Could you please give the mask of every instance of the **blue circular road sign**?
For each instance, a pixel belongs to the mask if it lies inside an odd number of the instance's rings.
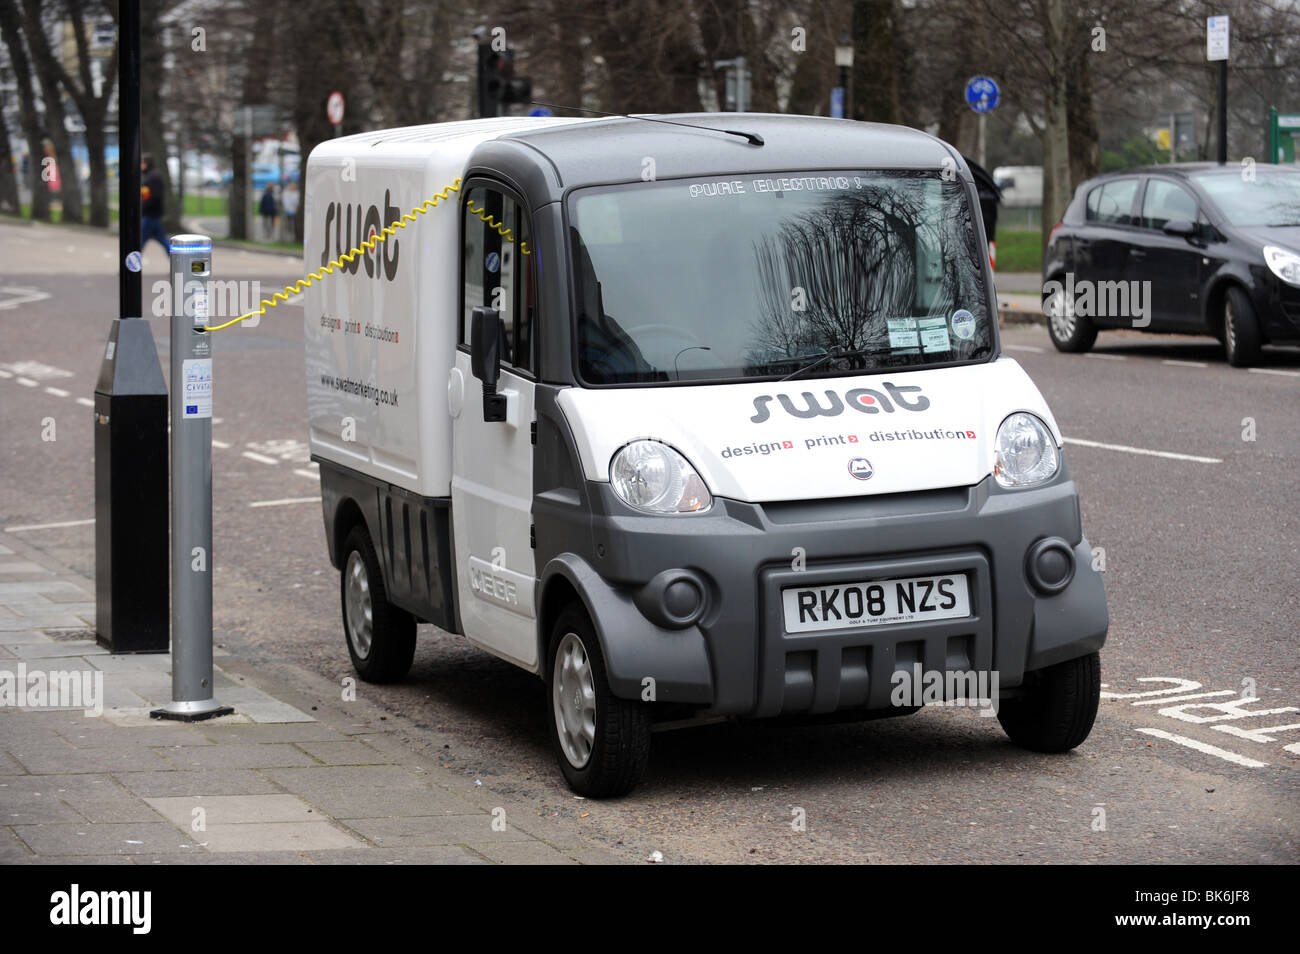
[[[533,117],[550,117],[554,115],[551,110],[545,107],[536,107],[528,113],[528,116]]]
[[[999,96],[999,87],[994,80],[986,76],[977,76],[970,79],[965,88],[965,96],[967,102],[976,113],[986,113],[997,107]]]

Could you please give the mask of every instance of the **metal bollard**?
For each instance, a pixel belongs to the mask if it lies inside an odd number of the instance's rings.
[[[151,712],[153,718],[196,721],[234,712],[232,707],[220,705],[213,697],[212,471],[211,430],[213,385],[210,335],[202,330],[208,319],[207,280],[211,273],[211,240],[205,236],[181,235],[171,238],[170,251],[172,306],[170,352],[171,394],[171,594],[172,703]]]

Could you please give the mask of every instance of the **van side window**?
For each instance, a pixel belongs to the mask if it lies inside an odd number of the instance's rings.
[[[1187,190],[1170,181],[1158,179],[1150,179],[1144,196],[1142,212],[1142,224],[1144,228],[1161,229],[1169,222],[1176,220],[1187,220],[1195,223],[1198,218],[1198,208],[1196,200]]]
[[[477,186],[468,193],[463,208],[463,243],[462,278],[464,301],[459,342],[468,343],[472,312],[475,307],[490,307],[499,310],[505,329],[502,356],[503,363],[516,369],[531,372],[533,368],[533,323],[535,319],[535,301],[534,288],[535,262],[526,212],[514,199],[492,189]]]

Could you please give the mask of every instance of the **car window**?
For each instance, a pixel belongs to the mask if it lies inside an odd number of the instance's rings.
[[[1169,221],[1182,220],[1196,222],[1198,218],[1198,208],[1196,200],[1185,188],[1171,181],[1160,179],[1150,179],[1143,199],[1142,214],[1142,227],[1161,230]]]
[[[1088,195],[1086,219],[1104,224],[1129,225],[1134,224],[1131,211],[1139,179],[1134,178],[1114,180],[1104,183]]]

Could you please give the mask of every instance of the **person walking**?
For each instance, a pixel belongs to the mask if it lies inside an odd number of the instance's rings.
[[[169,241],[163,223],[165,190],[162,178],[155,166],[153,155],[144,152],[141,159],[142,252],[150,239],[156,239],[163,247],[165,252],[169,252]]]
[[[259,204],[259,212],[264,224],[264,236],[267,241],[272,241],[274,237],[274,226],[277,209],[277,205],[272,184],[268,183],[261,196]]]
[[[299,207],[300,194],[296,183],[290,181],[285,188],[281,200],[282,210],[285,221],[287,236],[287,241],[292,242],[296,241],[296,219]]]

